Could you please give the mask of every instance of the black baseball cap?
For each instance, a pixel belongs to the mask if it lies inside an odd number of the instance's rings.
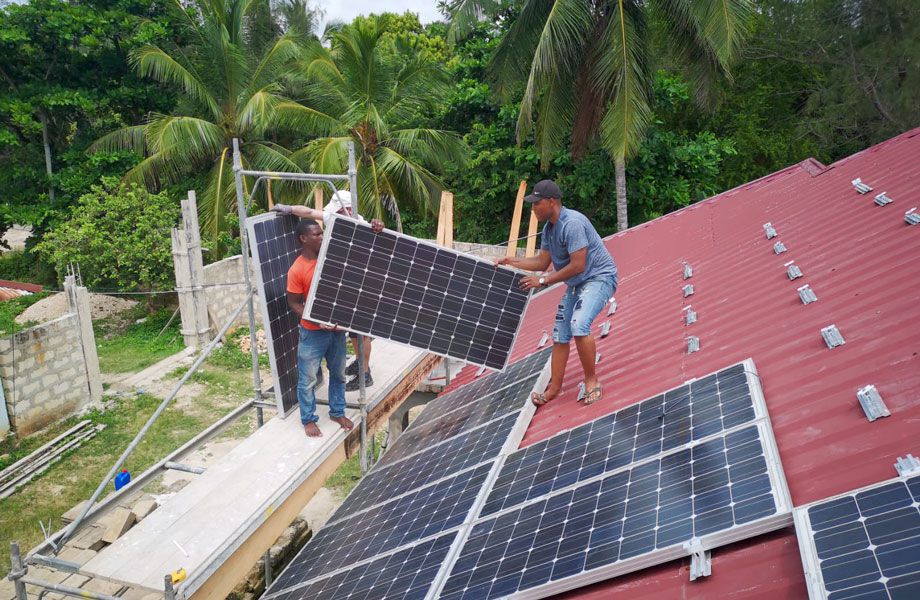
[[[562,199],[562,194],[560,188],[554,181],[546,179],[538,182],[533,188],[532,193],[524,198],[525,202],[533,203],[543,199],[551,198]]]

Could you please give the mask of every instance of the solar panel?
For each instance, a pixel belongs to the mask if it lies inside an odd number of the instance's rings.
[[[487,394],[494,393],[525,378],[541,373],[551,356],[551,348],[530,355],[511,364],[502,372],[496,372],[472,381],[453,391],[439,396],[427,404],[424,410],[412,423],[411,427],[418,427],[432,420],[437,419],[450,412],[466,406]]]
[[[298,218],[267,213],[246,219],[246,225],[251,252],[255,266],[256,286],[262,299],[260,306],[262,321],[267,339],[273,382],[273,388],[279,412],[285,415],[298,404],[296,392],[298,377],[297,367],[298,327],[299,319],[288,307],[286,295],[287,272],[299,253],[294,231]]]
[[[471,402],[441,417],[418,426],[411,427],[397,439],[380,460],[380,464],[389,464],[416,452],[428,449],[433,445],[499,417],[522,408],[528,399],[540,374],[535,374],[498,391]]]
[[[511,438],[520,415],[519,411],[431,447],[426,452],[418,453],[388,465],[380,465],[365,476],[345,501],[340,510],[346,513],[358,511],[430,483],[472,466],[495,458]]]
[[[524,597],[542,597],[688,554],[683,543],[697,537],[704,547],[734,541],[783,526],[782,513],[788,513],[784,496],[778,492],[779,484],[768,445],[769,427],[760,422],[644,462],[566,490],[541,497],[525,505],[475,523],[439,596],[451,600],[496,598],[514,594]]]
[[[518,451],[507,458],[482,513],[486,515],[606,472],[610,472],[641,460],[754,420],[766,414],[756,410],[744,364],[738,364],[707,377],[681,386]]]
[[[836,497],[795,509],[796,531],[803,560],[810,599],[815,600],[844,600],[849,599],[872,600],[915,600],[920,597],[920,474],[910,477],[900,477]]]
[[[343,218],[333,218],[327,224],[316,274],[309,294],[306,312],[311,320],[338,325],[352,331],[383,338],[438,354],[497,369],[504,369],[530,295],[518,287],[522,273],[503,267],[495,267],[491,262],[393,232],[373,233],[369,225]]]
[[[278,589],[274,585],[263,598],[282,600],[311,600],[315,599],[330,600],[375,600],[385,598],[389,600],[417,600],[425,597],[457,535],[456,531],[440,537],[428,540],[368,562],[344,569],[328,577],[303,583],[293,588]],[[345,563],[340,567],[350,567]]]
[[[492,463],[488,463],[355,515],[339,510],[332,519],[302,550],[273,585],[273,589],[283,589],[325,574],[329,572],[455,527],[463,523],[492,467]]]

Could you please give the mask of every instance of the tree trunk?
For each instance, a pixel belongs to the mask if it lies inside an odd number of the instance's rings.
[[[45,159],[46,172],[48,176],[48,187],[49,201],[53,204],[55,200],[55,194],[52,179],[53,175],[51,150],[47,119],[44,113],[40,112],[39,117],[42,126],[43,140]]]
[[[617,219],[617,230],[622,231],[627,230],[628,226],[626,187],[625,164],[625,159],[618,156],[615,161],[616,197]]]

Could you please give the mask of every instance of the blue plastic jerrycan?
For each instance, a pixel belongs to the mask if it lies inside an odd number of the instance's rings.
[[[128,484],[131,480],[131,476],[129,470],[123,470],[117,474],[114,480],[114,485],[116,491]]]

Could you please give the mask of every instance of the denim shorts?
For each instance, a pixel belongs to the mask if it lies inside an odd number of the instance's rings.
[[[616,290],[615,279],[606,277],[586,281],[579,285],[572,287],[568,287],[559,304],[555,319],[553,331],[553,343],[569,343],[573,337],[590,336],[592,323],[598,314],[608,302],[610,298]]]

